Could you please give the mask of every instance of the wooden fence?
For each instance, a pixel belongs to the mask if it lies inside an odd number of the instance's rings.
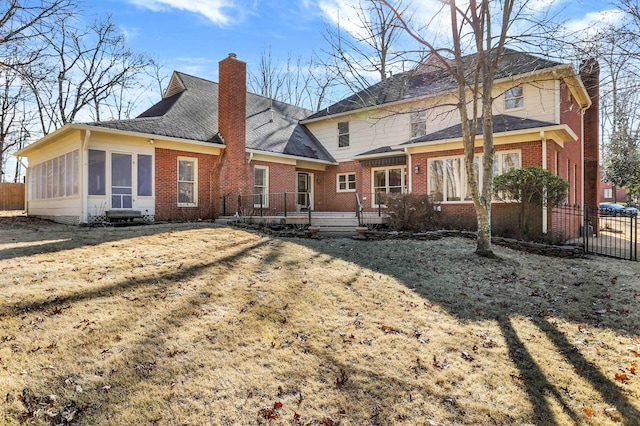
[[[23,210],[25,207],[25,184],[21,183],[0,183],[0,210]]]

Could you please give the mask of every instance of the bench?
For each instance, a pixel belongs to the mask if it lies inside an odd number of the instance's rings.
[[[105,212],[107,219],[110,222],[130,221],[134,221],[134,219],[142,218],[143,217],[141,212],[136,210],[113,210]]]

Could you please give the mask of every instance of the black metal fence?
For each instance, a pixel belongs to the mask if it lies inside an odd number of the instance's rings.
[[[551,209],[551,224],[549,235],[553,242],[570,244],[575,243],[583,245],[585,253],[637,261],[638,243],[638,216],[613,215],[607,214],[594,207],[568,206]]]
[[[282,216],[287,217],[288,214],[300,212],[307,212],[311,210],[311,194],[308,192],[283,192],[279,193],[261,193],[223,196],[221,200],[222,204],[221,208],[222,216],[231,216],[235,215],[244,216]]]

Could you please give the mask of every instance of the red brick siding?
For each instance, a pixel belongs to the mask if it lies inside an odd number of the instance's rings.
[[[567,124],[574,132],[578,136],[578,140],[566,143],[560,152],[559,157],[560,171],[559,175],[570,183],[568,202],[572,204],[582,204],[582,168],[581,164],[582,158],[582,131],[581,126],[582,114],[579,106],[575,99],[571,94],[566,84],[562,82],[561,87],[561,94],[560,115],[562,124]],[[577,168],[577,173],[574,177],[574,172]],[[567,163],[569,166],[567,171]]]
[[[246,159],[246,64],[231,55],[219,62],[218,117],[219,130],[226,146],[221,166],[218,184],[220,197],[231,194],[248,194],[253,192],[253,173],[250,169]],[[238,210],[237,197],[230,197],[234,200],[227,199],[227,209],[233,212]]]
[[[162,221],[180,221],[198,219],[208,219],[214,216],[212,197],[212,179],[214,175],[214,165],[218,157],[207,154],[199,154],[190,152],[156,148],[155,153],[155,219]],[[198,191],[197,207],[178,207],[177,181],[178,177],[178,157],[196,158],[198,174],[197,179]]]
[[[599,183],[600,179],[599,158],[599,66],[596,60],[589,60],[582,64],[580,72],[581,78],[592,102],[591,107],[585,111],[584,120],[584,141],[585,197],[584,204],[592,208],[597,208],[599,201]]]

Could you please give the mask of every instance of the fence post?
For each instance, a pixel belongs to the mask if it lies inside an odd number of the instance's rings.
[[[629,250],[630,248],[629,259],[630,261],[634,260],[633,251],[634,253],[634,248],[636,245],[633,237],[634,233],[633,226],[634,219],[631,215],[629,218],[630,234],[630,243]]]
[[[263,201],[264,194],[260,194],[260,217],[264,216],[263,215],[263,211],[264,199]]]
[[[238,198],[238,204],[237,202],[238,210],[238,214],[241,214],[242,206],[241,196],[239,193]]]
[[[222,214],[223,216],[227,216],[226,205],[226,195],[223,195],[222,198]]]
[[[308,216],[309,226],[311,226],[311,213],[310,196],[310,192],[307,192],[307,204]]]
[[[284,216],[286,219],[287,215],[287,194],[285,190],[284,195]]]
[[[589,253],[589,246],[588,227],[589,225],[588,206],[585,204],[583,208],[583,226],[582,224],[583,229],[582,236],[583,234],[583,239],[584,253],[587,254]]]

